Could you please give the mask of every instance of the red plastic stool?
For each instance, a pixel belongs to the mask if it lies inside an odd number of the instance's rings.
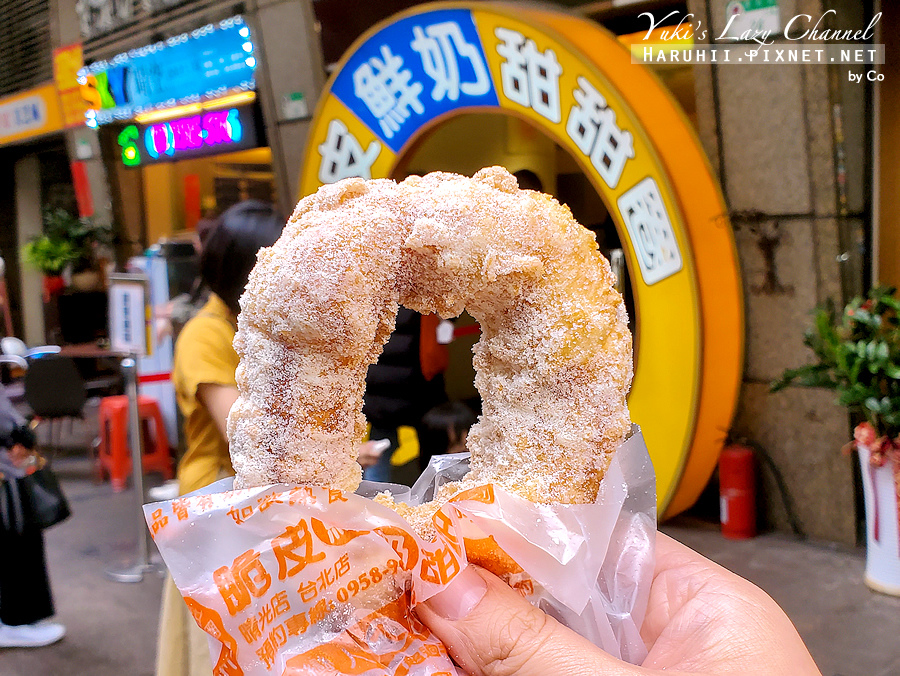
[[[125,489],[128,475],[131,471],[131,454],[128,444],[128,396],[111,396],[102,399],[99,409],[100,443],[98,450],[97,467],[100,472],[105,471],[109,473],[114,491],[118,492]],[[138,396],[138,406],[144,443],[143,472],[160,471],[167,480],[174,477],[173,464],[166,431],[160,410],[156,400],[150,397]]]

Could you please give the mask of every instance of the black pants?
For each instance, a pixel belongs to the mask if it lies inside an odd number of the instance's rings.
[[[45,561],[43,536],[41,530],[28,530],[21,535],[7,532],[0,526],[0,622],[7,625],[17,625],[30,624],[52,616],[54,609]]]

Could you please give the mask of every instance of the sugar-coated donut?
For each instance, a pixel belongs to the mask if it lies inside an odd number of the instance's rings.
[[[280,483],[322,485],[353,492],[362,477],[355,450],[365,432],[366,421],[361,413],[367,368],[376,361],[393,327],[399,303],[420,313],[454,317],[465,309],[481,324],[482,337],[475,348],[476,385],[483,399],[483,414],[468,436],[472,467],[465,484],[495,483],[533,502],[592,503],[612,454],[631,428],[626,399],[632,376],[631,337],[621,296],[614,288],[614,277],[591,232],[577,223],[567,208],[545,194],[518,189],[516,179],[501,167],[490,167],[470,178],[442,172],[402,181],[349,179],[324,187],[300,201],[277,244],[261,251],[242,299],[235,346],[241,360],[236,376],[240,395],[229,416],[228,430],[237,488]]]

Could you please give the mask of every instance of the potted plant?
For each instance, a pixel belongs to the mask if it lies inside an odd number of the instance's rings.
[[[100,248],[112,244],[112,227],[89,218],[78,218],[65,209],[58,208],[44,210],[44,230],[49,236],[70,242],[75,255],[72,264],[72,285],[79,290],[94,290],[100,287],[101,277],[97,266],[98,254]]]
[[[99,287],[100,275],[96,268],[97,252],[100,247],[109,245],[112,240],[112,228],[108,225],[97,223],[91,219],[79,218],[62,208],[44,210],[44,233],[27,244],[24,249],[25,259],[45,274],[45,297],[62,290],[65,285],[60,277],[67,266],[72,273],[73,285],[83,291]]]
[[[62,275],[64,270],[76,257],[73,247],[68,241],[52,238],[47,235],[43,235],[27,243],[23,248],[25,261],[39,269],[44,275],[44,283],[43,287],[45,301],[49,301],[51,296],[62,291],[65,286]]]
[[[900,596],[900,455],[900,304],[894,288],[880,287],[871,289],[865,298],[854,298],[839,314],[833,303],[816,309],[813,327],[805,335],[804,343],[813,350],[815,359],[812,363],[786,371],[772,386],[773,393],[793,383],[810,387],[823,387],[837,391],[839,404],[847,408],[855,420],[854,441],[845,447],[849,450],[854,447],[859,451],[866,508],[867,553],[866,582],[872,589]]]

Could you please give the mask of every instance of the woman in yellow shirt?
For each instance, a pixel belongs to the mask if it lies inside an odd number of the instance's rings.
[[[208,301],[196,316],[187,322],[176,343],[172,378],[179,407],[184,418],[187,449],[178,466],[179,489],[181,494],[192,492],[233,473],[229,455],[226,431],[227,414],[238,395],[235,379],[238,357],[232,346],[239,309],[238,300],[246,284],[260,248],[272,245],[281,234],[285,221],[268,203],[252,200],[237,204],[224,212],[204,243],[200,261],[201,275],[212,292]],[[194,623],[182,598],[170,578],[164,591],[157,656],[157,676],[209,676],[212,670],[206,634]]]

